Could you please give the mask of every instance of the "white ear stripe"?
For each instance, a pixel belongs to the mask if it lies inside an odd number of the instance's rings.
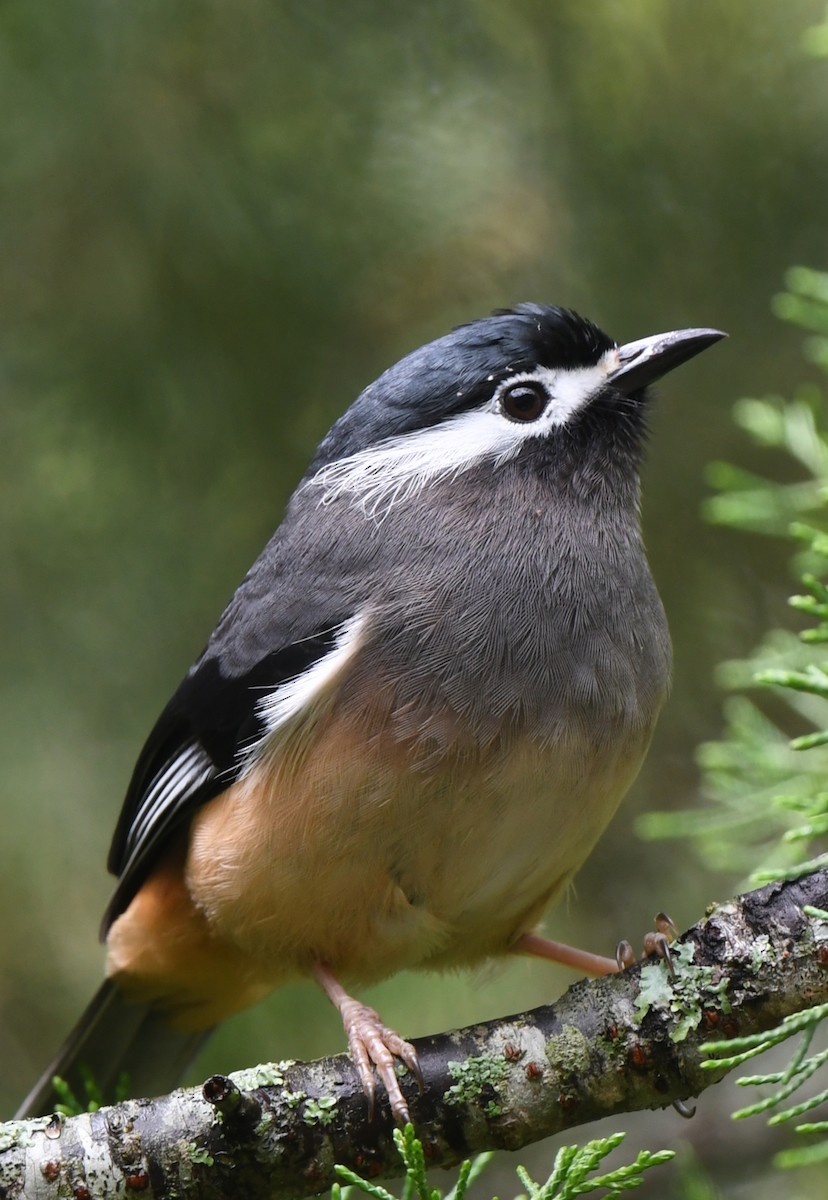
[[[393,505],[406,498],[434,479],[461,473],[475,463],[489,459],[496,465],[514,456],[518,451],[523,439],[510,438],[504,428],[507,423],[500,414],[484,409],[477,409],[452,417],[436,426],[391,439],[322,468],[309,483],[323,488],[322,503],[327,504],[343,495],[351,494],[368,517],[382,519]]]
[[[593,366],[565,370],[542,367],[512,375],[498,385],[491,398],[479,407],[453,416],[434,426],[398,436],[322,467],[305,486],[318,486],[323,490],[322,503],[327,504],[343,495],[352,495],[368,518],[382,520],[394,505],[412,495],[433,480],[460,474],[478,463],[489,461],[495,469],[516,456],[527,439],[546,436],[557,426],[563,425],[600,390],[617,361],[617,351],[610,350]],[[524,382],[540,382],[550,398],[537,421],[512,421],[501,412],[500,398],[505,389]]]

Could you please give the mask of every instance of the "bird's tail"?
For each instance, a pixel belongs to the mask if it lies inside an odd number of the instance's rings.
[[[85,1097],[88,1079],[92,1080],[106,1102],[112,1102],[120,1080],[125,1077],[129,1096],[157,1095],[176,1087],[211,1030],[183,1033],[171,1029],[147,1005],[127,1003],[113,981],[107,980],[100,987],[67,1040],[18,1108],[15,1120],[51,1113],[60,1101],[53,1084],[54,1077],[59,1076],[82,1102]]]

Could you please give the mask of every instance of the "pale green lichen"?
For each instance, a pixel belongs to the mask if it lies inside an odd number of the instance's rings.
[[[485,1087],[496,1087],[503,1083],[506,1075],[506,1066],[501,1058],[491,1055],[482,1055],[468,1058],[464,1061],[450,1061],[447,1065],[449,1073],[456,1082],[445,1092],[445,1100],[447,1104],[461,1105],[473,1102],[478,1098]],[[487,1115],[501,1115],[499,1111]]]
[[[274,1118],[272,1113],[264,1112],[261,1118],[255,1128],[255,1133],[258,1138],[262,1138],[267,1132],[270,1126],[274,1124]]]
[[[639,984],[639,993],[635,1001],[635,1012],[634,1019],[639,1025],[651,1008],[665,1010],[670,1008],[673,998],[673,991],[668,971],[659,964],[655,963],[649,963],[641,968]]]
[[[0,1153],[16,1148],[25,1149],[33,1145],[34,1141],[32,1134],[36,1132],[42,1132],[51,1118],[37,1118],[23,1121],[12,1121],[0,1127]]]
[[[214,1157],[204,1148],[199,1148],[195,1142],[189,1142],[186,1148],[189,1160],[194,1164],[204,1165],[210,1167],[214,1165]]]
[[[244,1090],[257,1087],[276,1086],[281,1086],[285,1084],[284,1072],[295,1064],[295,1060],[283,1060],[281,1061],[261,1064],[255,1067],[244,1069],[231,1073],[229,1077],[240,1089]]]
[[[318,1124],[324,1126],[329,1125],[334,1119],[335,1115],[334,1111],[337,1101],[335,1097],[323,1096],[316,1099],[308,1100],[302,1115],[303,1121],[310,1126]]]
[[[589,1059],[591,1046],[583,1032],[573,1025],[565,1023],[559,1033],[550,1036],[546,1041],[545,1047],[548,1061],[557,1072],[576,1074],[582,1073]]]
[[[771,958],[774,952],[772,944],[768,935],[759,935],[753,942],[751,946],[751,957],[750,964],[751,968],[754,972],[758,972]]]
[[[282,1098],[289,1108],[296,1108],[301,1102],[307,1098],[307,1093],[300,1090],[293,1092],[285,1090],[282,1093]]]
[[[729,980],[713,966],[697,966],[693,964],[696,947],[692,942],[672,948],[672,957],[677,977],[672,980],[665,962],[649,963],[641,968],[639,994],[635,1002],[634,1022],[640,1024],[651,1009],[669,1013],[674,1018],[668,1025],[669,1036],[673,1042],[682,1042],[700,1022],[705,1011],[710,1010],[726,1014],[732,1011],[726,992]]]

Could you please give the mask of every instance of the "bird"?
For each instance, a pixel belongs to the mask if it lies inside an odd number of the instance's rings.
[[[236,591],[201,653],[163,710],[138,757],[112,841],[108,865],[118,880],[101,929],[107,945],[106,978],[70,1037],[18,1109],[18,1118],[52,1111],[55,1074],[72,1082],[84,1063],[103,1087],[126,1067],[133,1091],[174,1087],[198,1046],[218,1023],[297,975],[316,979],[341,1015],[351,1054],[371,1106],[383,1093],[397,1122],[411,1117],[396,1066],[420,1073],[415,1050],[352,992],[404,969],[445,970],[517,953],[539,954],[597,974],[617,969],[614,960],[551,941],[536,929],[544,913],[564,894],[638,773],[669,687],[672,649],[664,610],[649,567],[640,530],[640,475],[653,383],[727,335],[711,328],[680,329],[621,344],[571,309],[527,302],[462,325],[405,356],[366,388],[324,436],[276,531]]]

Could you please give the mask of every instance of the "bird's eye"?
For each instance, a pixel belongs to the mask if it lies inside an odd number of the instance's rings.
[[[544,387],[539,382],[529,381],[511,385],[502,392],[500,399],[500,405],[505,416],[514,421],[527,422],[536,420],[544,412],[548,399],[548,395]]]

